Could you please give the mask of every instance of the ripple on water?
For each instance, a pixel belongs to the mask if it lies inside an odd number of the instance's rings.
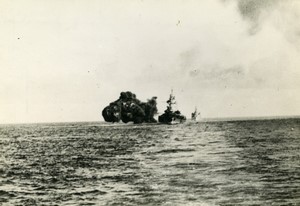
[[[195,124],[171,125],[114,125],[94,123],[46,124],[0,126],[0,204],[7,205],[295,205],[300,204],[300,158],[299,119],[291,120],[216,122]]]

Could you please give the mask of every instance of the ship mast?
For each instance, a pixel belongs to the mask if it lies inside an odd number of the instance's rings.
[[[169,99],[167,100],[168,108],[169,111],[173,111],[173,110],[172,106],[176,104],[175,97],[173,94],[173,90],[172,88],[171,93]]]
[[[200,111],[198,114],[197,107],[195,107],[195,111],[191,114],[191,118],[192,120],[196,120],[199,115],[200,115]]]

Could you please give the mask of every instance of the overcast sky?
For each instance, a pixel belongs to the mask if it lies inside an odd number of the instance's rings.
[[[117,1],[87,0],[0,0],[0,123],[43,122],[82,121],[95,121],[102,120],[101,111],[107,105],[118,98],[121,91],[133,91],[141,101],[157,95],[159,111],[163,113],[170,90],[173,89],[178,102],[178,109],[188,117],[196,105],[201,112],[202,117],[231,117],[287,115],[300,115],[300,0],[204,0],[200,1],[178,0],[163,1],[129,0]]]

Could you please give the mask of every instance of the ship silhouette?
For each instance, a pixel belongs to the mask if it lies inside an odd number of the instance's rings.
[[[200,116],[200,112],[197,111],[197,107],[196,106],[194,112],[191,113],[191,120],[193,121],[197,121],[197,117]]]
[[[186,121],[186,117],[184,115],[183,116],[179,110],[174,111],[174,109],[173,109],[176,104],[175,96],[173,94],[173,90],[171,90],[171,93],[168,100],[165,102],[168,104],[166,109],[163,114],[158,117],[158,121],[161,123],[168,124],[175,124],[182,123]]]

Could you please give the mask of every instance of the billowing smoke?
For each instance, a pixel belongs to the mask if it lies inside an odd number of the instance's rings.
[[[102,114],[103,117],[106,122],[119,122],[121,121],[125,123],[132,122],[136,124],[145,122],[149,123],[153,123],[157,122],[154,118],[154,116],[157,112],[157,103],[156,101],[157,97],[153,97],[146,102],[143,102],[138,99],[137,99],[135,94],[129,91],[125,92],[121,92],[120,95],[119,99],[113,102],[111,102],[108,106],[103,109]]]

